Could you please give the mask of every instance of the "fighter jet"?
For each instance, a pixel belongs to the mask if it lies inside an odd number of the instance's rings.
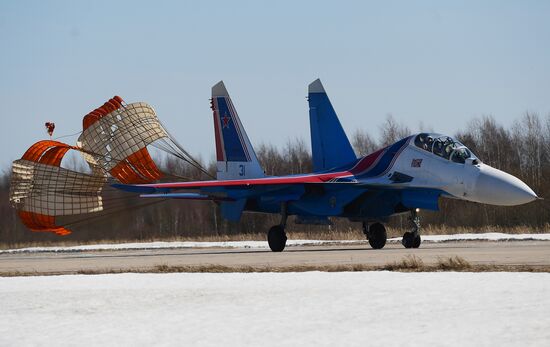
[[[217,180],[133,185],[115,185],[121,189],[139,193],[142,198],[162,198],[211,200],[219,204],[222,217],[237,222],[245,211],[281,214],[280,223],[271,227],[266,235],[271,251],[280,252],[285,248],[287,237],[285,230],[288,216],[295,215],[297,223],[314,224],[330,224],[330,218],[339,217],[362,223],[363,230],[372,248],[381,249],[386,244],[387,234],[384,224],[392,216],[405,213],[410,215],[411,229],[403,235],[402,243],[405,248],[418,248],[421,243],[418,210],[438,210],[438,203],[441,198],[457,199],[492,205],[511,206],[529,203],[537,199],[537,195],[520,179],[483,163],[473,152],[452,136],[433,133],[414,134],[361,158],[357,157],[321,82],[317,79],[309,85],[308,97],[313,167],[313,173],[275,177],[265,175],[223,82],[218,83],[212,87],[211,107],[213,111],[217,165]]]

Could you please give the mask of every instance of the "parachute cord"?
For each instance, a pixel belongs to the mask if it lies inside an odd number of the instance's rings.
[[[156,118],[159,124],[168,137],[159,140],[163,145],[152,143],[151,145],[167,152],[184,161],[211,179],[216,179],[216,177],[209,173],[206,168],[180,145],[164,126],[160,120],[161,119]],[[81,148],[82,152],[99,157],[106,158],[107,156],[103,154],[97,153]],[[78,135],[84,131],[81,131],[73,134],[61,136],[56,138],[57,139]],[[123,161],[125,159],[111,158],[109,159],[118,163]],[[122,104],[122,107],[128,112],[134,114],[127,107],[126,105]],[[131,122],[136,126],[144,126],[138,123]],[[106,171],[103,167],[101,171]]]
[[[215,179],[215,177],[210,174],[200,163],[200,162],[195,159],[186,151],[178,145],[172,137],[168,134],[170,140],[174,143],[172,144],[167,141],[164,141],[167,146],[171,149],[171,151],[167,148],[164,149],[172,154],[185,161],[209,177]]]
[[[180,154],[184,154],[181,156],[187,158],[182,158],[180,159],[185,160],[211,178],[215,179],[215,177],[209,173],[208,172],[203,166],[186,151],[183,148],[178,142],[170,133],[164,125],[160,119],[158,119],[158,121],[161,126],[168,136],[168,137],[172,142],[176,148],[180,151]]]
[[[183,160],[203,173],[209,177],[215,180],[215,177],[209,173],[204,167],[185,150],[169,132],[160,119],[155,115],[156,120],[159,124],[162,129],[166,134],[168,139],[173,143],[169,144],[167,140],[163,140],[166,144],[168,146],[172,149],[172,151],[166,150],[168,152]],[[128,112],[130,111],[125,104],[121,106]],[[139,125],[138,123],[134,125]]]
[[[99,213],[90,217],[84,219],[69,223],[63,225],[63,227],[68,227],[76,225],[96,219],[105,217],[114,214],[118,214],[118,213],[135,209],[139,209],[161,203],[166,201],[170,199],[161,199],[159,200],[147,203],[129,207],[130,206],[125,206],[125,207],[112,210],[106,213]]]
[[[70,137],[78,135],[82,133],[82,131],[80,131],[78,132],[73,134],[58,136],[60,137],[56,137],[52,140],[57,140],[62,139],[68,137]]]
[[[215,177],[210,174],[200,163],[187,154],[188,158],[185,155],[178,151],[168,143],[164,140],[164,146],[159,145],[161,144],[153,144],[151,145],[159,149],[167,152],[188,163],[190,165],[204,174],[213,179],[215,179]]]
[[[169,148],[163,147],[153,144],[152,146],[158,148],[167,152],[186,162],[196,169],[200,171],[205,174],[211,178],[215,179],[215,177],[210,174],[201,167],[200,164],[195,164],[187,160],[176,153],[169,150]],[[195,180],[196,178],[169,173],[163,173],[167,176],[169,176],[190,181]],[[94,156],[105,158],[106,156],[101,154],[86,150],[81,148],[80,150],[84,153]],[[112,160],[118,163],[124,160],[115,159],[113,158]],[[100,167],[100,170],[106,174],[108,174],[106,170]],[[81,173],[88,176],[95,177],[94,175],[90,175],[85,173]]]

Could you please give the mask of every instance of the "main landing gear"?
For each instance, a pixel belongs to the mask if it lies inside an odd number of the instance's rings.
[[[409,219],[412,225],[412,230],[404,233],[402,240],[402,243],[405,248],[419,248],[421,242],[421,238],[419,233],[420,229],[420,219],[417,214],[417,210],[411,210],[411,215]]]
[[[385,246],[387,239],[387,235],[386,230],[383,224],[379,223],[374,223],[369,226],[366,222],[363,222],[363,232],[368,240],[370,245],[374,249],[381,249]]]
[[[284,202],[281,207],[281,220],[280,224],[271,227],[268,232],[268,242],[270,249],[274,252],[282,252],[286,245],[287,237],[285,231],[286,224],[287,218],[287,210],[286,205]]]

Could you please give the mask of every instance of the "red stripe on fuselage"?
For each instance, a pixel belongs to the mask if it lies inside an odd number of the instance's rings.
[[[354,167],[350,169],[350,172],[354,175],[356,175],[363,172],[367,170],[376,163],[377,159],[381,157],[385,150],[385,148],[377,151],[361,159]]]
[[[314,183],[324,183],[337,178],[348,177],[364,172],[369,169],[377,163],[379,158],[385,153],[386,148],[377,151],[361,159],[354,167],[349,170],[320,174],[301,175],[297,176],[283,177],[273,177],[253,179],[237,180],[211,181],[184,182],[152,184],[140,185],[142,186],[158,188],[186,189],[209,187],[244,186],[266,185],[275,184],[291,184]]]
[[[335,178],[345,176],[349,176],[351,172],[345,171],[340,172],[321,174],[297,176],[285,177],[274,177],[254,179],[236,180],[203,181],[189,182],[162,183],[158,184],[152,184],[138,185],[143,187],[166,188],[171,188],[175,189],[180,188],[196,188],[209,187],[240,186],[280,184],[311,183],[323,183]]]

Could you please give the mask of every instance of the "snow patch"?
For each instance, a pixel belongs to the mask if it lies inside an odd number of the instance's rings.
[[[77,246],[55,247],[35,247],[12,249],[0,250],[0,254],[5,253],[45,252],[71,252],[94,251],[117,250],[136,250],[159,249],[201,248],[241,248],[264,249],[269,248],[267,241],[234,241],[212,242],[194,242],[190,241],[182,242],[175,241],[173,242],[155,242],[133,243],[107,244],[85,245]],[[352,244],[363,243],[367,241],[343,240],[288,240],[286,246],[312,246],[338,244]]]
[[[0,278],[0,346],[54,345],[59,346],[150,346],[388,346],[496,346],[547,345],[550,340],[550,274],[537,273],[414,273],[368,272],[330,273],[309,272],[305,273],[147,274],[87,275]]]
[[[516,234],[494,233],[481,233],[479,234],[464,234],[442,235],[421,235],[422,242],[435,242],[433,243],[442,242],[465,241],[550,241],[550,234]],[[388,239],[388,241],[401,241],[402,237]]]

